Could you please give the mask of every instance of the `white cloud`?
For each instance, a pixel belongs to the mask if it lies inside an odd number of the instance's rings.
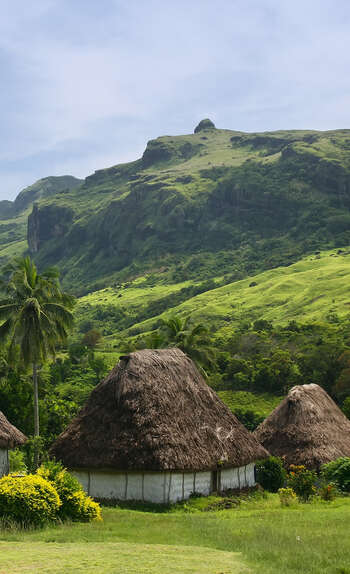
[[[314,0],[283,3],[273,0],[217,0],[168,1],[160,0],[102,0],[98,3],[91,0],[36,0],[34,4],[25,0],[3,0],[0,27],[0,104],[2,108],[0,154],[2,173],[7,175],[2,187],[3,196],[16,193],[15,183],[30,184],[32,178],[60,170],[80,175],[87,171],[139,155],[148,138],[171,132],[190,131],[202,115],[212,115],[221,127],[251,130],[304,127],[326,129],[349,126],[350,116],[349,43],[350,4],[341,0]]]

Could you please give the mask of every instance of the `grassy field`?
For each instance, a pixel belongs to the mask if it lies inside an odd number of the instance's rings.
[[[318,502],[287,508],[280,507],[277,495],[270,495],[265,499],[259,498],[244,502],[237,508],[215,512],[199,512],[199,503],[163,512],[147,512],[123,509],[105,508],[103,512],[104,523],[67,525],[30,532],[2,532],[0,536],[0,573],[13,574],[20,572],[79,572],[147,574],[179,573],[208,574],[242,574],[246,572],[261,574],[350,574],[350,543],[348,534],[350,526],[350,498],[340,498],[331,503]]]
[[[350,278],[350,249],[344,248],[340,253],[336,250],[326,251],[319,254],[307,257],[290,266],[276,268],[246,279],[215,288],[190,298],[184,302],[146,320],[133,324],[132,328],[118,334],[121,339],[135,332],[148,332],[161,317],[178,314],[184,317],[190,315],[196,321],[201,321],[208,325],[215,325],[219,328],[229,325],[233,327],[243,321],[252,321],[263,318],[277,324],[285,324],[291,320],[306,322],[321,321],[326,320],[329,313],[335,313],[340,317],[350,314],[350,300],[348,286]],[[189,286],[191,282],[169,285],[155,282],[154,286],[149,286],[145,278],[138,278],[126,288],[109,288],[95,292],[80,299],[77,312],[80,320],[84,318],[84,311],[104,305],[110,305],[136,316],[145,305],[151,301],[155,303],[166,295],[178,292],[181,288]],[[105,337],[105,342],[113,344],[114,335]]]
[[[341,254],[331,251],[305,258],[295,264],[270,270],[252,277],[211,290],[196,296],[176,307],[173,311],[184,316],[191,315],[194,319],[221,325],[228,322],[234,324],[241,321],[254,320],[261,318],[280,324],[284,324],[291,320],[313,321],[318,320],[324,320],[331,310],[341,316],[347,315],[350,311],[350,300],[348,286],[350,275],[350,252],[346,250]],[[150,322],[143,322],[145,330]],[[256,286],[249,286],[254,282]]]
[[[234,413],[237,409],[248,410],[252,410],[257,415],[266,418],[281,401],[284,397],[277,397],[274,395],[266,393],[256,394],[246,391],[235,391],[228,390],[224,391],[218,391],[218,394],[221,399]]]

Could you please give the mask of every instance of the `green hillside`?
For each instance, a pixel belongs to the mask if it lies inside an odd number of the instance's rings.
[[[253,134],[217,129],[204,124],[194,134],[179,136],[165,136],[149,142],[141,159],[133,162],[97,171],[82,183],[74,181],[70,188],[36,197],[28,222],[29,248],[40,267],[55,264],[61,268],[64,285],[78,295],[131,280],[146,273],[163,273],[164,282],[169,285],[187,281],[204,281],[211,278],[226,276],[225,281],[234,281],[265,270],[292,263],[310,252],[350,244],[350,153],[350,130],[340,130],[327,132],[289,131]],[[5,249],[25,239],[25,220],[16,228],[16,234],[8,238],[12,219],[7,219],[0,230],[0,239]]]
[[[19,254],[30,253],[41,270],[50,265],[58,265],[64,289],[78,296],[75,331],[58,360],[47,366],[41,400],[43,434],[57,436],[85,400],[88,393],[114,363],[120,353],[139,346],[178,344],[174,339],[155,340],[164,332],[153,333],[154,340],[144,335],[158,329],[162,319],[174,314],[208,326],[207,347],[214,357],[212,364],[202,364],[210,383],[248,428],[253,429],[292,385],[318,381],[350,414],[350,331],[348,282],[350,246],[350,129],[327,132],[293,131],[253,134],[217,129],[207,122],[198,126],[194,135],[165,136],[149,142],[141,159],[98,171],[81,182],[68,176],[41,180],[21,193],[13,203],[0,203],[0,262]],[[15,371],[7,376],[16,380],[18,394],[14,398],[5,385],[0,389],[0,397],[6,411],[27,434],[31,434],[31,417],[21,404],[27,405],[27,381],[18,381]],[[104,336],[94,355],[82,342],[85,334],[95,328]]]
[[[227,325],[237,326],[242,322],[252,322],[261,318],[282,325],[292,320],[303,322],[326,320],[331,312],[343,318],[350,314],[350,249],[344,248],[317,253],[287,267],[279,267],[242,280],[216,287],[224,279],[220,277],[210,283],[186,282],[170,285],[162,283],[161,275],[138,278],[133,282],[97,291],[80,299],[77,310],[78,324],[84,328],[84,323],[89,322],[108,336],[123,331],[121,337],[128,336],[152,330],[158,326],[160,318],[170,314],[189,315],[196,321],[201,321],[218,329]],[[199,290],[205,291],[194,296],[190,294]]]
[[[297,318],[307,319],[322,318],[332,309],[341,315],[347,314],[347,296],[344,278],[347,273],[347,255],[336,250],[350,243],[350,129],[324,132],[304,131],[284,131],[252,134],[218,129],[209,121],[203,121],[190,135],[161,137],[148,143],[142,158],[132,162],[97,171],[82,182],[70,176],[43,179],[20,193],[11,207],[6,201],[0,214],[0,259],[4,261],[27,250],[35,259],[41,269],[51,264],[59,266],[64,287],[82,298],[77,313],[79,329],[82,323],[96,325],[111,339],[121,330],[123,337],[153,329],[161,315],[172,310],[219,327],[261,317],[282,323]]]

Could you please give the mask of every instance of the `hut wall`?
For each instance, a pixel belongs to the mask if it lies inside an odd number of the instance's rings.
[[[243,467],[231,469],[225,469],[221,470],[221,490],[236,489],[247,487],[251,487],[256,484],[255,477],[255,464],[251,463]]]
[[[8,450],[6,449],[0,449],[0,477],[8,473],[9,471],[9,465]]]
[[[137,472],[87,471],[78,470],[73,472],[87,493],[94,498],[102,499],[133,500],[145,501],[157,503],[171,503],[188,498],[194,492],[207,496],[212,490],[212,472],[208,471],[194,472]],[[241,488],[255,485],[254,468],[254,462],[244,467],[233,469],[224,469],[220,471],[219,483],[222,490],[234,488]]]

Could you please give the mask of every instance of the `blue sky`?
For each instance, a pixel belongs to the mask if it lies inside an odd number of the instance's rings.
[[[167,134],[190,133],[202,117],[211,117],[218,127],[249,131],[308,128],[313,129],[350,128],[350,0],[295,0],[291,2],[276,0],[29,0],[1,0],[0,41],[1,116],[0,161],[0,199],[13,199],[22,188],[45,176],[69,174],[84,177],[95,170],[140,157],[148,139]]]

